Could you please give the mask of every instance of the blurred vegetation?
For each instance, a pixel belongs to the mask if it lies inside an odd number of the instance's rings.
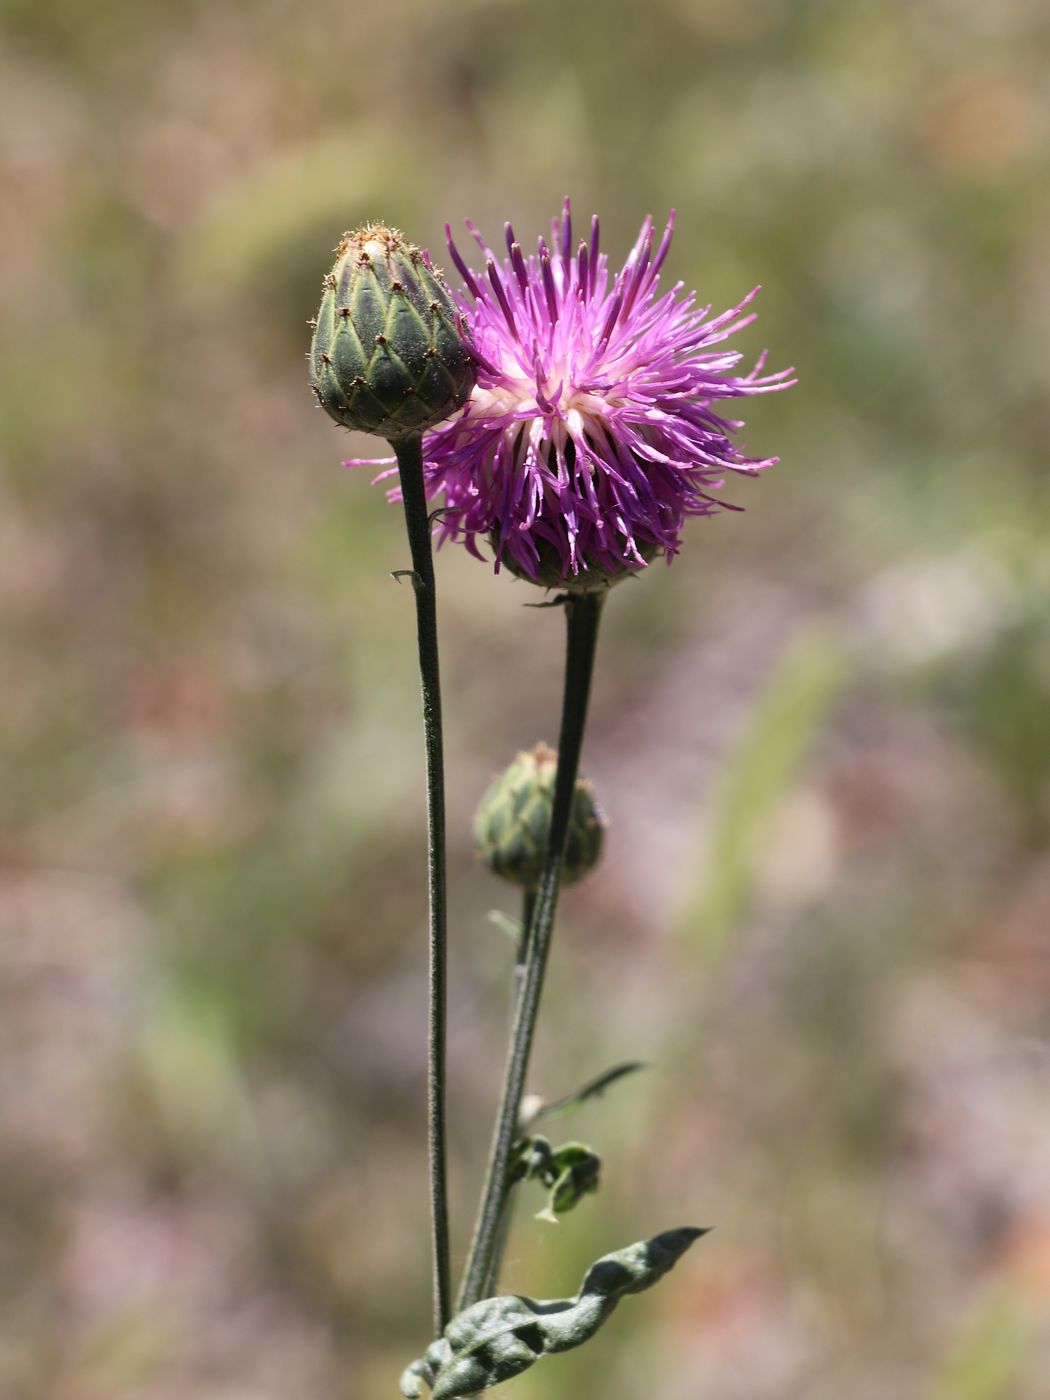
[[[653,0],[649,5],[396,0],[386,6],[3,0],[0,9],[0,600],[5,620],[0,749],[0,1394],[13,1400],[323,1400],[384,1395],[427,1339],[423,1105],[423,823],[410,598],[388,576],[405,562],[399,520],[366,476],[338,468],[372,444],[339,435],[311,404],[302,352],[331,249],[344,226],[381,216],[439,251],[445,220],[539,232],[567,192],[619,257],[645,213],[680,212],[668,271],[720,307],[763,282],[749,350],[798,367],[798,389],[751,405],[748,445],[783,457],[763,479],[726,488],[748,512],[693,525],[680,561],[616,596],[603,643],[586,767],[613,822],[603,872],[567,896],[533,1086],[555,1097],[624,1056],[652,1066],[580,1112],[572,1128],[604,1156],[603,1189],[557,1226],[519,1219],[505,1283],[537,1295],[568,1295],[597,1254],[682,1221],[718,1226],[672,1277],[613,1321],[598,1344],[506,1387],[519,1397],[714,1395],[720,1400],[1040,1400],[1050,1368],[1050,1015],[1050,492],[1050,215],[1049,14],[1027,0]],[[453,837],[453,1169],[460,1250],[479,1173],[506,1018],[508,946],[484,915],[502,896],[468,850],[471,806],[515,750],[554,736],[561,637],[556,615],[524,608],[529,590],[448,549],[440,557]]]

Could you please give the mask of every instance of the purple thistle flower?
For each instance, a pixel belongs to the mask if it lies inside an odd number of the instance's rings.
[[[748,375],[734,375],[741,353],[719,347],[756,317],[745,313],[758,287],[737,306],[714,317],[678,284],[661,293],[658,274],[671,245],[674,212],[655,251],[653,221],[647,216],[631,254],[611,285],[595,216],[589,236],[574,252],[569,201],[552,225],[552,243],[540,237],[536,255],[525,257],[509,223],[504,229],[509,257],[501,261],[471,223],[466,224],[486,259],[484,277],[471,272],[446,227],[449,251],[467,289],[456,301],[464,313],[478,369],[476,386],[463,410],[426,433],[423,448],[429,496],[445,495],[438,537],[462,540],[479,559],[478,538],[490,539],[496,560],[522,576],[549,585],[599,586],[642,566],[661,551],[669,561],[677,552],[685,519],[737,508],[712,496],[728,471],[753,475],[779,459],[745,457],[731,438],[744,424],[715,413],[716,401],[780,390],[794,383],[791,369],[764,376],[765,352]]]

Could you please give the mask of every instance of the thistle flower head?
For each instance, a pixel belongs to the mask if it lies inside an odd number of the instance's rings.
[[[540,237],[535,254],[525,255],[509,223],[505,228],[507,255],[501,258],[468,223],[485,261],[484,273],[472,272],[447,230],[450,255],[466,287],[457,299],[469,330],[478,381],[463,410],[427,432],[424,443],[428,492],[445,497],[438,533],[461,540],[477,555],[479,540],[490,540],[499,566],[549,586],[603,586],[662,553],[669,559],[677,553],[685,518],[732,507],[712,496],[728,471],[754,474],[778,459],[746,457],[732,439],[743,423],[719,414],[720,402],[777,390],[792,384],[791,371],[763,375],[765,356],[746,374],[734,373],[742,357],[723,343],[755,318],[746,311],[758,288],[731,309],[714,315],[679,283],[663,289],[659,275],[672,241],[673,213],[658,243],[648,217],[622,270],[611,279],[595,217],[587,239],[575,244],[568,200],[548,242]]]

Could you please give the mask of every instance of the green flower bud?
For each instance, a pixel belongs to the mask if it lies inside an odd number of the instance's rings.
[[[500,877],[532,891],[538,888],[545,860],[550,826],[557,755],[542,742],[529,752],[520,752],[512,764],[492,782],[476,811],[474,833],[476,848],[491,870]],[[598,863],[602,851],[606,821],[595,801],[590,784],[579,778],[575,787],[561,881],[566,885],[579,880]]]
[[[393,440],[420,433],[441,421],[465,403],[475,383],[475,365],[464,337],[463,320],[446,286],[424,252],[407,241],[398,231],[373,223],[344,236],[337,248],[337,262],[326,278],[310,351],[311,383],[318,401],[340,425]]]

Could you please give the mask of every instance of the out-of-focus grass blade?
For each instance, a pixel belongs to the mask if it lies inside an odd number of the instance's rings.
[[[277,154],[249,172],[209,206],[183,240],[180,272],[189,291],[241,287],[274,264],[283,251],[316,229],[330,225],[333,245],[346,225],[384,214],[383,203],[391,197],[391,171],[396,169],[408,185],[417,178],[404,170],[404,152],[395,155],[370,126],[367,131],[345,130],[327,133],[311,142]]]
[[[1017,1299],[996,1288],[992,1294],[984,1299],[945,1358],[928,1394],[928,1400],[1011,1400],[1016,1383],[1024,1371],[1032,1339],[1030,1323]]]
[[[713,956],[722,948],[746,899],[758,849],[771,818],[796,775],[845,679],[845,660],[842,648],[833,635],[823,631],[804,633],[788,647],[729,762],[712,801],[706,851],[700,880],[689,898],[679,924],[683,941]]]

